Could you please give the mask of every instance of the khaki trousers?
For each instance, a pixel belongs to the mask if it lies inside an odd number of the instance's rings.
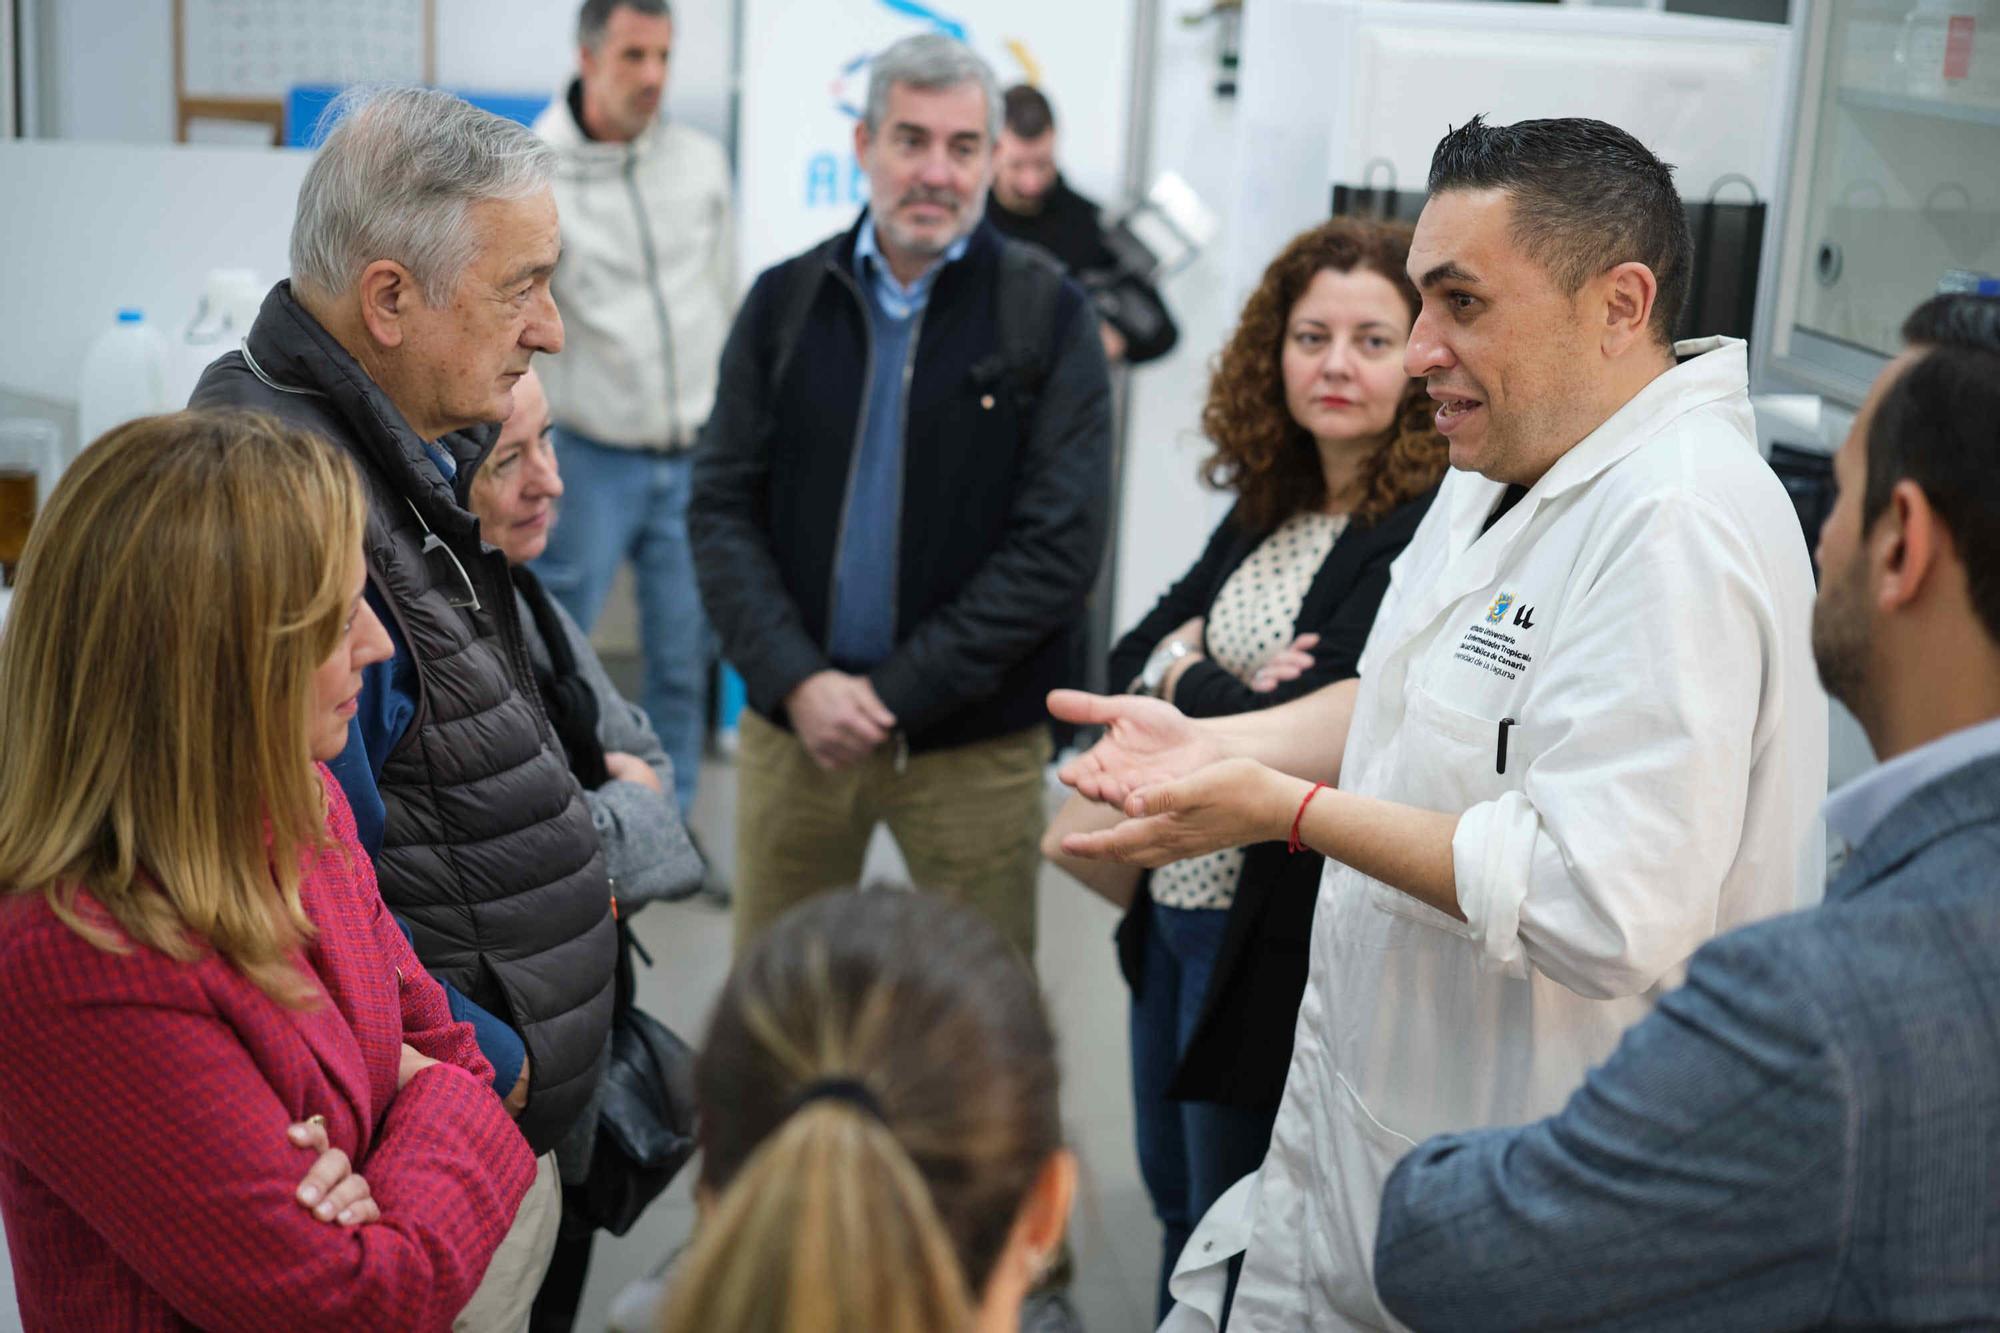
[[[745,709],[739,726],[735,943],[737,955],[786,910],[820,893],[856,886],[875,825],[887,824],[917,887],[958,898],[984,914],[1033,966],[1039,843],[1045,820],[1044,772],[1052,750],[1046,726],[954,748],[909,755],[899,771],[892,746],[883,746],[851,769],[829,774],[816,766],[797,737]]]
[[[533,1303],[553,1254],[561,1213],[561,1186],[553,1152],[538,1157],[535,1179],[519,1205],[514,1222],[494,1254],[478,1288],[452,1324],[453,1333],[525,1333]]]

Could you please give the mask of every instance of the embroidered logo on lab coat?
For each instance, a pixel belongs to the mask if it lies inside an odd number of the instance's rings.
[[[1501,623],[1514,600],[1513,593],[1502,592],[1496,599],[1489,610],[1486,619],[1489,623]]]
[[[1475,623],[1466,630],[1454,656],[1457,660],[1508,681],[1516,680],[1534,661],[1533,655],[1520,645],[1515,635],[1488,628],[1485,624]]]

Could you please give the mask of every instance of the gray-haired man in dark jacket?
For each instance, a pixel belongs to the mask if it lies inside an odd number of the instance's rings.
[[[718,401],[697,455],[690,525],[705,606],[749,692],[739,757],[737,947],[797,900],[857,880],[872,828],[886,822],[918,883],[961,896],[985,912],[1031,960],[1035,936],[1034,898],[1049,741],[1043,695],[1066,676],[1071,636],[1099,563],[1109,508],[1110,405],[1105,360],[1088,298],[1041,252],[1004,240],[982,218],[1001,106],[991,70],[959,42],[923,34],[877,54],[855,148],[870,181],[870,205],[851,230],[763,273],[740,312],[724,352]]]
[[[303,182],[292,238],[292,278],[273,289],[242,346],[206,370],[190,405],[253,407],[322,433],[353,457],[369,494],[369,598],[397,642],[397,657],[366,674],[350,750],[335,767],[372,850],[383,899],[406,925],[427,968],[499,1022],[475,1025],[502,1081],[514,1087],[522,1133],[544,1155],[582,1122],[600,1078],[612,1010],[616,949],[610,890],[590,813],[538,702],[504,556],[482,543],[465,491],[535,353],[560,350],[563,330],[548,288],[559,250],[548,148],[522,129],[436,90],[397,89],[360,96],[329,136]]]

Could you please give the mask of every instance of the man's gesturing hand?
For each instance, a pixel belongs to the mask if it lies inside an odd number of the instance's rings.
[[[830,669],[813,674],[791,691],[783,701],[793,729],[816,764],[830,772],[857,764],[890,736],[897,722],[866,678]]]
[[[1059,779],[1091,799],[1122,806],[1133,790],[1175,780],[1225,756],[1203,730],[1168,702],[1133,695],[1103,696],[1071,690],[1056,690],[1048,696],[1049,711],[1059,719],[1083,725],[1106,725],[1106,735],[1090,750],[1062,767]]]
[[[1109,829],[1066,835],[1061,846],[1066,854],[1087,859],[1122,861],[1152,868],[1225,848],[1252,844],[1288,835],[1295,789],[1309,789],[1305,784],[1243,757],[1204,766],[1183,779],[1135,791],[1122,805],[1129,818]]]

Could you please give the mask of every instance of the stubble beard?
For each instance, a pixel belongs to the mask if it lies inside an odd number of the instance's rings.
[[[1859,718],[1866,712],[1866,650],[1870,635],[1857,569],[1852,565],[1840,571],[1822,570],[1822,584],[1812,612],[1810,639],[1817,673],[1825,692]]]

